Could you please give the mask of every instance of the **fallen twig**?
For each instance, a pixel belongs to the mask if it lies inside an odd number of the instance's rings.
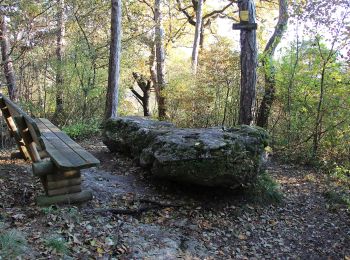
[[[163,204],[159,202],[151,201],[142,201],[151,204],[156,204],[154,205],[142,206],[138,208],[134,209],[130,209],[110,208],[105,208],[88,210],[85,212],[90,213],[102,213],[109,212],[116,215],[139,215],[145,212],[152,210],[165,208],[169,208],[180,207],[184,205],[168,204]]]

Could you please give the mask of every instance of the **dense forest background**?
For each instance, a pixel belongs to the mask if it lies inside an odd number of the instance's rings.
[[[350,148],[350,132],[348,112],[350,107],[350,19],[349,15],[350,5],[348,1],[268,1],[256,0],[258,51],[257,95],[254,110],[254,122],[266,128],[272,135],[272,152],[284,159],[292,161],[319,163],[347,171]],[[232,23],[238,23],[238,10],[236,1],[203,1],[201,19],[195,19],[198,13],[198,1],[172,0],[154,3],[148,0],[122,1],[122,28],[119,100],[119,115],[148,115],[158,118],[159,86],[155,53],[157,45],[156,31],[160,22],[165,61],[163,69],[162,97],[166,107],[166,119],[181,127],[233,126],[238,124],[240,81],[240,54],[239,31],[232,30]],[[15,84],[14,98],[34,116],[51,118],[74,137],[97,133],[104,116],[108,76],[111,2],[106,0],[8,1],[1,2],[1,42],[2,58],[1,91],[6,94],[9,85]],[[258,117],[263,105],[268,107],[268,121],[259,124]],[[198,48],[196,74],[193,73],[193,48]],[[142,100],[145,95],[150,95],[147,112]],[[161,4],[159,13],[156,3]]]

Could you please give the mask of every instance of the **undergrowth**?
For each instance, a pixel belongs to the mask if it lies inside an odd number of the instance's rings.
[[[87,122],[81,122],[77,123],[67,126],[63,127],[63,131],[72,138],[77,140],[78,139],[83,139],[99,135],[100,133],[100,123],[97,121]]]
[[[326,173],[327,175],[327,190],[323,193],[328,202],[331,209],[334,209],[340,207],[345,207],[350,211],[350,171],[348,166],[342,166],[335,164],[331,167],[330,167]]]
[[[268,173],[269,172],[265,172],[259,175],[258,176],[256,182],[252,184],[247,187],[246,194],[249,200],[251,200],[254,202],[262,204],[274,204],[281,203],[283,200],[283,195],[278,184]]]

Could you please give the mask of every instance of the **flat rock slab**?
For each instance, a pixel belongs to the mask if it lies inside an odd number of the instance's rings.
[[[262,129],[257,127],[245,126],[222,130],[221,128],[211,128],[193,129],[177,128],[170,123],[151,120],[138,117],[119,117],[119,118],[107,121],[104,130],[104,142],[111,151],[123,152],[137,159],[142,167],[150,169],[154,176],[186,183],[208,186],[215,186],[234,187],[253,182],[258,174],[263,170],[265,149],[268,144],[268,134]]]

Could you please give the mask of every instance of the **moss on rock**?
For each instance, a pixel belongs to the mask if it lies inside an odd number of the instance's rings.
[[[264,162],[263,157],[265,148],[269,142],[269,135],[261,128],[243,125],[225,131],[220,128],[194,129],[175,128],[171,123],[157,121],[136,117],[121,117],[106,122],[104,133],[104,142],[111,151],[117,151],[126,153],[130,156],[137,158],[141,166],[151,169],[152,173],[156,176],[182,182],[208,186],[236,186],[253,182],[262,170]]]

